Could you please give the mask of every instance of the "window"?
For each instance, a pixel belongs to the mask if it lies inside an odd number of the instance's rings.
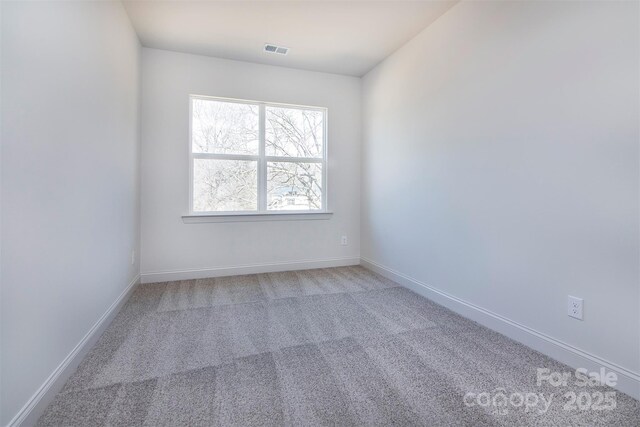
[[[190,177],[190,214],[234,214],[249,213],[326,212],[326,109],[322,108],[274,104],[196,96],[191,96]]]

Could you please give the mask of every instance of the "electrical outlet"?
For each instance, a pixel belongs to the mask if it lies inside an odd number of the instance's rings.
[[[341,245],[347,245],[348,243],[347,236],[342,236],[341,239]]]
[[[568,316],[581,320],[583,320],[583,298],[574,297],[569,295],[568,298]]]
[[[135,263],[135,259],[136,259],[135,257],[136,253],[135,255],[135,250],[132,250],[131,253],[131,265],[134,265]]]

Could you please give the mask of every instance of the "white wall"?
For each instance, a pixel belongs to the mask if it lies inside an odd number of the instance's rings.
[[[204,269],[201,275],[217,274],[210,269],[261,264],[287,263],[310,260],[358,259],[359,255],[360,105],[360,79],[356,78],[275,67],[143,48],[142,137],[142,258],[141,270],[143,281],[185,277],[184,271]],[[335,213],[330,220],[184,224],[181,216],[188,213],[188,176],[189,94],[195,94],[328,107],[328,139],[328,208]],[[341,235],[348,235],[350,245],[340,246]],[[158,274],[163,272],[180,272],[172,275]]]
[[[640,372],[639,217],[639,15],[637,2],[461,2],[363,78],[363,144],[362,257],[635,372]],[[585,298],[584,322],[567,317],[567,294]]]
[[[0,2],[0,321],[1,323],[3,318],[2,314],[3,300],[2,296],[3,292],[2,275],[2,226],[2,152],[3,142],[2,125],[2,108],[1,104],[2,96],[2,34],[2,18],[3,2]],[[2,404],[3,398],[3,382],[2,367],[3,363],[2,348],[3,341],[2,338],[2,326],[0,323],[0,424],[4,424],[3,421],[4,420]]]
[[[137,275],[138,265],[131,265],[130,252],[139,246],[138,178],[139,174],[139,43],[120,2],[3,2],[2,21],[2,239],[1,243],[2,299],[2,426],[9,422]]]

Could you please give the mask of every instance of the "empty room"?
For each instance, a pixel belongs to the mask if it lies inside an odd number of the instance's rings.
[[[640,426],[640,1],[490,0],[254,0],[0,0],[0,427],[61,426]]]

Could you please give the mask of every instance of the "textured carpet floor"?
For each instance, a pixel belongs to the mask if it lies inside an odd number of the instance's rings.
[[[335,268],[140,285],[104,334],[38,421],[41,426],[145,425],[152,426],[213,425],[505,425],[640,425],[640,403],[619,392],[615,393],[616,409],[586,407],[567,410],[565,392],[613,393],[612,388],[536,385],[536,368],[546,368],[559,372],[573,372],[570,368],[464,318],[360,267]],[[555,395],[546,413],[541,402],[536,406],[520,404],[519,394]],[[475,398],[485,391],[496,405]],[[512,398],[513,405],[500,398],[499,394]]]

